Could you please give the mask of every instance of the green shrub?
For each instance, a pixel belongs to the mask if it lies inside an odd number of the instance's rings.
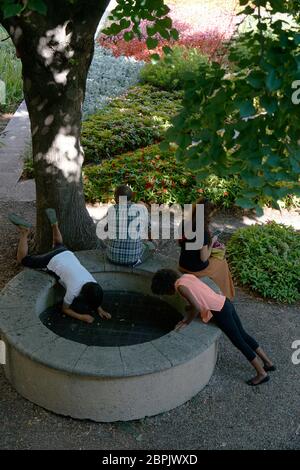
[[[29,159],[24,161],[24,165],[23,169],[22,178],[26,180],[30,179],[34,179],[35,177],[34,171],[33,162],[32,158]]]
[[[186,170],[182,164],[176,163],[173,152],[161,152],[158,145],[155,145],[150,147],[127,153],[111,160],[104,160],[101,165],[93,166],[88,166],[84,168],[84,190],[86,199],[91,202],[107,202],[113,199],[113,192],[116,187],[121,184],[129,184],[134,191],[136,200],[142,200],[146,202],[165,203],[187,203],[196,198],[196,180],[192,173]]]
[[[130,151],[156,143],[162,140],[166,130],[170,124],[170,118],[176,114],[180,107],[180,101],[181,97],[180,93],[171,93],[159,90],[147,85],[132,88],[125,96],[113,100],[106,108],[91,116],[87,120],[83,122],[82,133],[82,142],[85,153],[85,163],[97,163],[105,159]]]
[[[199,186],[193,173],[185,168],[183,164],[176,161],[173,149],[162,152],[157,144],[149,147],[122,155],[113,159],[103,161],[101,165],[93,166],[85,166],[84,171],[84,187],[86,199],[91,202],[109,202],[113,197],[113,191],[116,186],[126,183],[130,185],[136,194],[136,198],[147,202],[164,203],[176,203],[181,204],[194,202],[201,196],[211,197],[212,201],[221,206],[229,207],[233,200],[233,188],[236,182],[231,179],[222,181],[212,176],[208,178],[206,183]]]
[[[35,177],[33,161],[32,148],[32,144],[30,140],[26,145],[25,151],[23,156],[24,160],[24,163],[22,177],[24,179],[34,179]]]
[[[16,56],[15,48],[10,39],[0,42],[0,78],[6,85],[6,104],[0,104],[0,108],[1,112],[14,112],[17,105],[21,102],[23,95],[23,85],[21,68],[22,70],[21,61]],[[0,40],[7,39],[8,33],[2,28],[0,28]]]
[[[216,205],[223,208],[228,209],[234,206],[237,198],[239,197],[241,188],[240,179],[237,177],[220,178],[214,175],[211,175],[206,179],[202,185],[203,191],[204,196]]]
[[[228,245],[227,250],[232,271],[234,276],[243,286],[247,286],[265,298],[271,298],[277,301],[291,303],[300,299],[300,234],[290,227],[271,222],[265,225],[256,225],[240,229],[232,236]]]
[[[153,64],[149,63],[141,70],[141,82],[149,84],[165,90],[173,91],[174,90],[179,90],[183,88],[183,84],[187,73],[195,72],[201,66],[205,68],[210,67],[208,58],[198,49],[175,46],[171,55],[166,57],[157,63]]]

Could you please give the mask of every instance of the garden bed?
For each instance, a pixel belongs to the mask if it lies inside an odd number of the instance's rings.
[[[175,44],[187,47],[195,47],[210,57],[216,58],[221,54],[222,55],[227,51],[223,47],[223,43],[229,39],[233,34],[239,20],[236,14],[238,4],[238,0],[204,0],[200,2],[196,0],[176,1],[166,1],[170,9],[169,15],[172,19],[173,25],[179,32],[179,37]],[[162,40],[156,49],[149,51],[146,46],[145,33],[147,22],[143,21],[142,28],[143,36],[141,40],[135,39],[129,42],[125,41],[122,33],[114,37],[108,37],[102,34],[98,39],[100,45],[112,50],[116,57],[123,55],[141,60],[149,61],[152,54],[157,53],[161,54],[163,46],[169,45],[173,46],[175,41]]]

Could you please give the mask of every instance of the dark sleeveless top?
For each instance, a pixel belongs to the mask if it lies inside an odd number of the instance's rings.
[[[200,257],[200,250],[190,250],[186,249],[186,244],[191,243],[196,240],[187,240],[183,237],[180,241],[181,252],[179,262],[180,267],[192,272],[196,272],[201,271],[207,268],[209,264],[209,261],[203,262]],[[205,230],[204,235],[204,242],[203,246],[209,245],[209,235]]]

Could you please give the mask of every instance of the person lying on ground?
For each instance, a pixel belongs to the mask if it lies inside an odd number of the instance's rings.
[[[101,307],[103,299],[103,291],[101,287],[90,273],[81,264],[73,252],[70,251],[63,243],[63,239],[58,224],[56,214],[54,209],[47,209],[46,212],[52,228],[53,247],[50,252],[40,255],[28,255],[28,238],[32,227],[27,221],[15,214],[9,214],[9,220],[19,228],[20,236],[17,253],[17,262],[26,267],[39,270],[43,270],[53,275],[65,289],[66,291],[63,301],[62,312],[69,316],[87,323],[91,323],[95,320],[91,313],[96,312],[103,319],[110,319],[112,316]]]

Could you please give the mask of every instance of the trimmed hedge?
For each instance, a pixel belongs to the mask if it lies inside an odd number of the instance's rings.
[[[148,85],[133,88],[124,96],[113,100],[106,108],[91,116],[87,120],[83,122],[82,131],[82,143],[85,153],[85,163],[99,163],[104,159],[114,157],[114,156],[159,142],[163,139],[166,130],[170,124],[170,118],[176,114],[180,108],[181,94],[162,91]]]
[[[249,287],[263,297],[273,299],[277,301],[290,303],[300,300],[300,233],[295,231],[293,228],[271,222],[265,225],[256,225],[240,229],[232,236],[227,246],[227,251],[232,272],[241,285]]]

